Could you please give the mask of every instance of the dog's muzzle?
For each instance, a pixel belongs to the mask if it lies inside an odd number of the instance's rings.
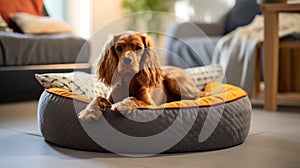
[[[128,65],[132,63],[132,58],[128,56],[124,57],[123,60],[124,64]]]

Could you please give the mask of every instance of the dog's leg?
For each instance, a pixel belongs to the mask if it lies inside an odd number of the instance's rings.
[[[208,92],[200,91],[199,91],[198,95],[199,93],[199,97],[205,97],[213,95],[212,94]]]
[[[129,114],[133,113],[138,107],[145,107],[149,105],[150,104],[148,104],[143,101],[135,99],[137,98],[131,97],[129,97],[120,102],[113,104],[111,108],[114,111],[118,111],[122,113]]]
[[[89,105],[82,111],[79,113],[79,117],[78,118],[85,121],[96,120],[98,120],[102,114],[103,111],[104,113],[106,106],[112,105],[111,104],[107,99],[100,97],[96,97],[98,98],[93,99]]]

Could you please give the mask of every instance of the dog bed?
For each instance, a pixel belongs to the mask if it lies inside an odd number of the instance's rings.
[[[183,152],[202,151],[221,149],[235,146],[244,142],[249,132],[252,107],[246,92],[238,87],[227,84],[223,84],[216,82],[212,82],[205,85],[203,90],[211,94],[209,96],[200,98],[196,100],[184,100],[176,102],[167,103],[157,107],[146,107],[140,108],[132,114],[126,115],[111,111],[108,107],[99,120],[96,120],[87,122],[78,120],[78,113],[85,108],[91,100],[78,94],[73,93],[61,88],[51,88],[45,89],[40,98],[38,108],[38,119],[41,132],[46,141],[64,147],[82,150],[106,152],[108,151],[120,154],[149,154]]]

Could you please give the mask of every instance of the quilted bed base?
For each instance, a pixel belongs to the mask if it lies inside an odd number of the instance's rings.
[[[95,121],[85,122],[78,120],[78,113],[86,107],[87,103],[85,102],[59,96],[50,92],[44,91],[40,98],[38,109],[38,119],[41,132],[45,140],[56,145],[69,148],[91,151],[108,152],[113,152],[121,154],[145,154],[164,153],[185,152],[215,150],[239,145],[245,141],[248,135],[250,124],[252,108],[249,98],[245,96],[232,101],[211,106],[180,108],[152,109],[139,109],[133,115],[140,118],[143,122],[133,120],[126,117],[119,113],[113,112],[108,109],[99,120]],[[120,134],[114,134],[114,131],[107,130],[107,125],[109,125]],[[146,121],[150,113],[152,118],[150,121]],[[155,141],[156,136],[158,137],[162,135],[159,139]]]

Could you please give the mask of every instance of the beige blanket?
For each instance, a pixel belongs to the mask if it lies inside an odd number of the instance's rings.
[[[222,78],[223,82],[234,85],[239,86],[248,92],[249,97],[252,97],[252,93],[254,82],[255,59],[256,49],[258,43],[264,41],[264,17],[260,15],[257,15],[252,22],[248,25],[238,28],[234,31],[226,35],[219,40],[216,47],[213,58],[213,64],[221,64],[225,73]],[[282,37],[289,34],[296,33],[300,33],[300,14],[284,13],[279,13],[279,36]]]

